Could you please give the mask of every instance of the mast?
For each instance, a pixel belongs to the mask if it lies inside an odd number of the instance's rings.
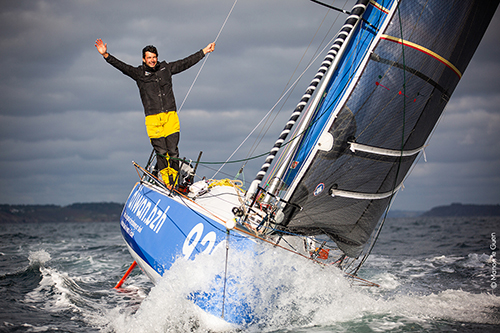
[[[348,17],[324,60],[321,65],[317,73],[294,110],[292,114],[270,152],[260,170],[251,184],[246,196],[247,200],[251,202],[258,190],[258,188],[269,168],[277,153],[311,97],[322,80],[326,73],[327,79],[323,81],[315,97],[312,102],[305,120],[299,131],[300,135],[307,128],[309,119],[311,118],[321,98],[323,92],[326,88],[329,80],[328,79],[332,75],[345,47],[350,38],[352,32],[360,21],[370,0],[358,0],[356,4],[351,11],[351,15]],[[278,177],[284,174],[286,169],[287,161],[285,161],[279,171]],[[277,177],[271,186],[273,190],[279,185],[279,180]],[[299,140],[295,140],[292,147],[292,152],[297,145]],[[335,66],[331,66],[333,62]]]

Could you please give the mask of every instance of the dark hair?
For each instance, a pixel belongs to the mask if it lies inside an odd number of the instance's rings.
[[[142,53],[142,57],[145,58],[145,56],[146,52],[150,52],[155,54],[158,58],[158,52],[155,46],[151,45],[147,45],[147,46],[143,48]]]

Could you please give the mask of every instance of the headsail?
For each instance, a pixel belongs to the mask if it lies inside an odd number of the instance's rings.
[[[358,257],[373,234],[379,220],[428,138],[475,51],[498,5],[498,1],[459,1],[445,2],[438,0],[420,2],[408,1],[381,0],[371,1],[342,58],[331,78],[318,106],[314,110],[306,132],[302,137],[295,154],[286,166],[287,170],[282,179],[284,199],[294,204],[287,206],[282,226],[292,232],[305,235],[328,234],[344,253],[353,258]]]

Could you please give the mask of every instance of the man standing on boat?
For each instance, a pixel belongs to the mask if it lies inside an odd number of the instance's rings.
[[[214,51],[215,43],[211,43],[201,50],[183,59],[168,63],[164,61],[158,62],[158,50],[152,45],[146,46],[142,51],[142,65],[135,67],[122,62],[107,52],[107,45],[99,38],[95,43],[97,50],[107,62],[135,81],[138,86],[145,114],[145,122],[148,135],[157,155],[157,167],[165,184],[175,186],[179,169],[179,156],[178,145],[180,134],[180,127],[173,90],[172,75],[179,73],[191,67],[200,61],[206,54]]]

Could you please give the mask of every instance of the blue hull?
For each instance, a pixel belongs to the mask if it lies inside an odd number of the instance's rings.
[[[193,260],[198,253],[211,254],[219,244],[223,246],[227,236],[227,230],[224,223],[209,217],[201,209],[196,209],[188,199],[178,196],[170,197],[168,193],[157,187],[146,184],[137,183],[133,189],[126,203],[120,219],[120,225],[123,237],[132,255],[142,269],[154,282],[158,281],[177,259],[181,258]],[[206,312],[220,318],[224,312],[223,319],[227,322],[240,325],[247,324],[254,319],[245,300],[234,299],[236,295],[224,296],[231,297],[230,303],[232,307],[227,307],[222,311],[224,287],[223,275],[218,275],[214,283],[217,287],[210,290],[201,290],[185,296]],[[247,237],[230,237],[230,245],[232,249],[249,249],[253,251],[256,244],[255,240]],[[237,233],[242,236],[239,232],[232,230],[230,234]],[[231,284],[231,277],[227,283]]]

